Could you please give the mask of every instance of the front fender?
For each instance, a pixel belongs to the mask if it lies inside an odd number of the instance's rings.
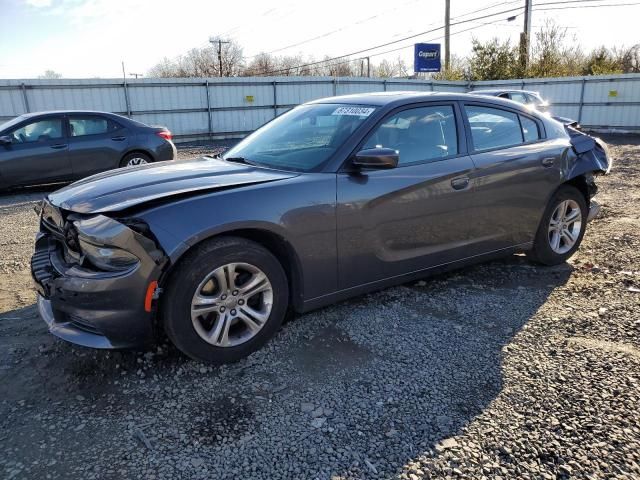
[[[138,211],[135,215],[145,221],[173,265],[195,245],[213,236],[241,231],[253,232],[257,241],[264,243],[260,232],[265,232],[265,237],[279,237],[299,259],[304,283],[303,290],[307,298],[325,295],[337,289],[336,202],[336,187],[335,174],[313,173],[272,182],[204,194],[151,206],[148,210]]]

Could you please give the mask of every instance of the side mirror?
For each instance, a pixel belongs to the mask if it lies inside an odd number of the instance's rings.
[[[362,150],[356,153],[352,161],[353,165],[361,168],[378,169],[388,169],[397,167],[399,159],[399,154],[397,150],[386,148],[375,148]]]
[[[12,137],[7,135],[3,136],[0,136],[0,145],[4,145],[11,144],[12,142]]]

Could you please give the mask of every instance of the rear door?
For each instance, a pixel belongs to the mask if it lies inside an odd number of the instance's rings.
[[[474,102],[463,105],[472,159],[477,168],[471,175],[475,191],[474,201],[476,205],[474,220],[486,245],[486,250],[495,250],[525,243],[532,240],[549,196],[560,181],[560,159],[565,147],[561,143],[546,138],[542,122],[517,110]]]
[[[129,131],[117,122],[108,117],[94,114],[68,114],[70,136],[69,141],[69,154],[75,178],[82,178],[103,171],[119,167],[122,158],[126,152],[129,142]]]
[[[391,113],[375,128],[359,149],[385,147],[399,150],[399,167],[387,170],[344,171],[337,174],[337,237],[339,261],[339,287],[344,289],[387,278],[404,274],[460,259],[470,255],[475,251],[473,233],[469,226],[469,212],[474,203],[470,179],[473,164],[465,150],[463,129],[456,103],[429,104],[404,109]]]
[[[12,144],[0,145],[0,174],[3,179],[3,183],[8,187],[31,184],[42,184],[72,179],[72,171],[68,153],[68,140],[64,126],[64,119],[62,115],[50,115],[27,120],[4,134],[12,138]]]

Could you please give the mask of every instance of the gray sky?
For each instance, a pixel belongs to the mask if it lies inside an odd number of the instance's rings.
[[[120,60],[125,60],[127,72],[144,73],[164,57],[173,57],[194,47],[207,45],[208,36],[219,35],[236,40],[244,47],[244,55],[249,57],[260,52],[278,50],[275,54],[294,54],[313,55],[319,59],[324,55],[338,56],[439,27],[443,24],[444,0],[327,0],[311,1],[271,0],[267,2],[240,0],[226,1],[182,0],[0,0],[0,78],[33,78],[50,68],[70,78],[100,77],[109,78],[122,76]],[[585,51],[600,45],[631,45],[640,41],[637,24],[640,13],[640,2],[631,0],[600,0],[577,4],[553,5],[554,8],[573,6],[578,8],[542,11],[534,9],[533,20],[534,32],[549,18],[566,27]],[[517,11],[452,27],[452,54],[463,56],[469,54],[472,37],[487,39],[496,36],[517,42],[524,18]],[[500,2],[489,0],[452,0],[452,23],[522,6],[525,0]],[[401,47],[398,51],[372,57],[372,62],[401,57],[411,65],[413,61],[413,43],[428,41],[440,42],[443,32],[438,31],[363,54],[370,55]],[[608,5],[626,3],[621,7],[587,8],[599,4]],[[281,48],[315,38],[322,37],[287,49]],[[555,0],[534,0],[534,6]],[[507,16],[519,14],[515,21],[507,22]]]

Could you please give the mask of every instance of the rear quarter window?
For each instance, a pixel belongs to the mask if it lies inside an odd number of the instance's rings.
[[[521,115],[520,118],[524,140],[526,142],[538,141],[541,137],[538,124],[532,119]]]
[[[473,144],[475,150],[485,150],[508,147],[518,145],[523,143],[523,136],[519,120],[517,114],[509,111],[496,108],[472,105],[465,105],[465,109],[470,127]]]

